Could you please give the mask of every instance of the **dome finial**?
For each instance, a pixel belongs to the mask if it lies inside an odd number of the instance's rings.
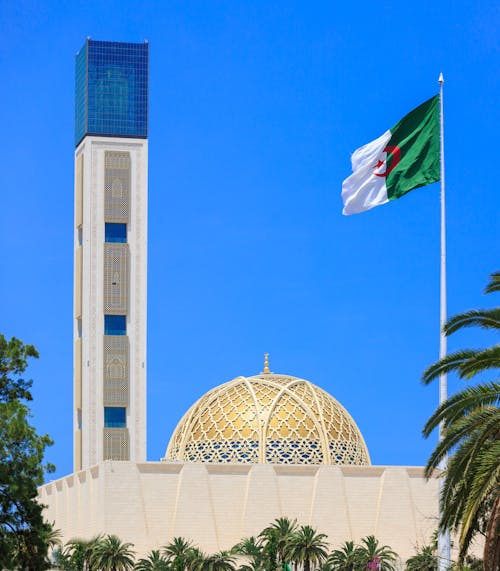
[[[268,374],[270,373],[269,366],[269,353],[265,353],[264,356],[264,369],[262,373],[263,374]]]

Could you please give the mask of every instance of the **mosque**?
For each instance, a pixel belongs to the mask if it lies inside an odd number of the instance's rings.
[[[286,516],[326,534],[332,546],[372,534],[399,553],[403,560],[414,554],[416,546],[428,544],[437,526],[438,480],[425,481],[423,467],[373,466],[363,436],[347,410],[332,396],[308,380],[270,372],[267,356],[261,373],[254,376],[241,376],[217,386],[196,401],[177,424],[161,461],[146,461],[146,334],[148,101],[149,45],[88,40],[76,56],[74,279],[74,473],[39,488],[40,501],[46,506],[45,518],[61,530],[63,542],[75,537],[87,539],[101,533],[112,533],[131,543],[140,556],[178,536],[188,538],[209,554],[232,546],[245,537],[256,535],[276,518]]]

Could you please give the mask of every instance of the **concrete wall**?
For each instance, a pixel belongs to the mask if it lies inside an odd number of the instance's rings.
[[[139,555],[166,544],[173,536],[182,536],[191,540],[209,553],[229,548],[244,537],[257,534],[277,517],[284,516],[297,519],[300,524],[309,524],[328,536],[330,544],[335,547],[347,539],[357,541],[372,533],[384,544],[389,544],[404,560],[414,553],[415,546],[428,543],[437,524],[437,480],[425,482],[421,467],[373,466],[285,466],[257,464],[253,465],[212,465],[189,463],[147,462],[143,463],[107,461],[91,468],[50,483],[40,488],[40,500],[47,506],[45,518],[62,531],[64,541],[77,537],[88,539],[99,533],[114,533],[122,539],[133,543]]]

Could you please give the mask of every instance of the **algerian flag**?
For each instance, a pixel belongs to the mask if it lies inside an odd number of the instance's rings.
[[[342,197],[344,204],[343,214],[348,215],[363,212],[392,200],[399,198],[413,189],[433,183],[440,180],[440,156],[439,95],[436,95],[409,113],[393,127],[377,139],[361,147],[354,152],[351,158],[353,174],[344,180],[342,187]]]

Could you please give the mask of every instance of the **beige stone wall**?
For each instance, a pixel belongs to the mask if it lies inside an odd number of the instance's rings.
[[[425,482],[421,467],[373,466],[331,466],[221,465],[157,462],[134,463],[106,461],[92,468],[50,483],[40,488],[40,500],[47,505],[46,519],[62,530],[64,542],[74,537],[89,538],[99,533],[115,533],[123,540],[133,542],[139,555],[167,543],[173,536],[183,536],[192,540],[208,553],[231,547],[243,537],[257,534],[277,517],[287,516],[303,524],[309,524],[328,535],[330,544],[335,547],[346,540],[358,541],[366,535],[375,534],[383,544],[388,544],[405,559],[414,553],[415,546],[428,543],[437,523],[437,481]]]
[[[86,469],[101,461],[105,457],[128,458],[134,461],[144,461],[146,457],[146,398],[147,254],[148,142],[144,139],[115,137],[85,136],[75,151],[75,210],[74,243],[75,252],[74,329],[75,348],[74,353],[74,469]],[[126,364],[123,375],[119,378],[127,408],[127,427],[117,432],[104,430],[104,406],[108,406],[109,388],[105,373],[108,358],[119,356]],[[113,340],[104,336],[104,313],[127,314],[127,335],[128,345],[125,360],[123,348],[113,347]],[[107,162],[110,153],[128,157],[129,168],[120,191],[113,200],[112,181],[107,179]],[[105,243],[105,222],[127,222],[127,244]],[[117,282],[122,284],[113,303],[109,294],[112,267],[110,250],[121,251]]]

